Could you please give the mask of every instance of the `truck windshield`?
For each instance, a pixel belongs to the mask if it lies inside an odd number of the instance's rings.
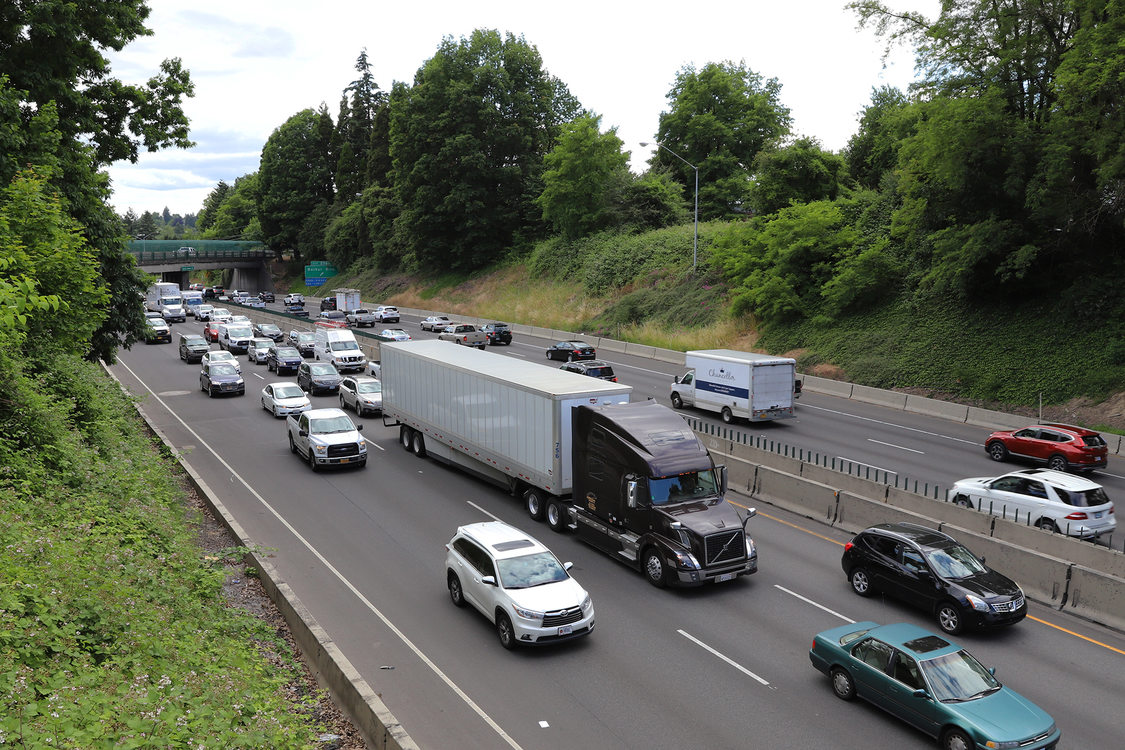
[[[337,341],[330,343],[330,349],[333,351],[344,351],[357,350],[359,347],[355,341]]]
[[[181,298],[177,297],[162,297],[160,303],[166,306],[173,306],[182,305]]]
[[[652,505],[661,505],[680,502],[692,499],[717,495],[718,491],[714,471],[709,470],[698,472],[692,472],[673,476],[649,478],[648,482]]]

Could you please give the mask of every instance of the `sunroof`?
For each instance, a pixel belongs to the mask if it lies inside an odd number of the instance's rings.
[[[903,644],[907,648],[918,654],[922,654],[943,649],[950,646],[949,642],[935,635],[931,635],[912,640]]]
[[[534,546],[534,543],[529,540],[515,540],[511,541],[501,542],[493,545],[493,548],[498,551],[511,551],[511,550]]]

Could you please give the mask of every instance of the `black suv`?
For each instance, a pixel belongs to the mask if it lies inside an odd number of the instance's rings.
[[[614,382],[618,381],[611,365],[606,362],[599,360],[584,360],[578,361],[570,362],[561,366],[560,369],[584,375]]]
[[[334,296],[324,297],[320,302],[320,311],[333,310],[337,310],[337,298]]]
[[[1011,625],[1023,619],[1028,611],[1023,591],[1010,579],[984,565],[974,554],[951,537],[939,531],[911,523],[878,524],[864,530],[845,546],[841,564],[854,591],[861,596],[869,596],[876,591],[881,591],[935,614],[940,629],[949,634],[957,634],[967,627],[990,627]]]
[[[512,333],[508,324],[496,322],[483,325],[480,330],[487,334],[489,345],[510,345],[512,341]]]
[[[179,341],[179,358],[189,363],[197,363],[201,362],[203,355],[210,350],[210,346],[201,335],[191,334],[180,334]]]

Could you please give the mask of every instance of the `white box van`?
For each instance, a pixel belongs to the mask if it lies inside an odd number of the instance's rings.
[[[723,421],[728,424],[738,417],[753,422],[796,417],[793,404],[797,393],[796,362],[790,358],[722,349],[685,352],[685,363],[689,370],[682,376],[676,377],[671,387],[671,400],[674,408],[690,406],[720,413]]]
[[[353,333],[347,329],[317,325],[315,332],[314,347],[313,353],[314,359],[333,363],[339,372],[356,371],[363,371],[367,364],[367,360],[359,346]]]
[[[252,326],[246,323],[224,323],[219,325],[219,334],[218,341],[220,348],[235,353],[247,353],[253,336]]]

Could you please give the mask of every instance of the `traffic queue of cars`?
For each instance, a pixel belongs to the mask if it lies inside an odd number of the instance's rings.
[[[989,567],[970,550],[940,530],[898,522],[867,527],[846,544],[840,563],[851,589],[859,596],[888,595],[931,615],[941,636],[910,624],[853,623],[816,634],[808,655],[814,667],[827,675],[833,692],[844,701],[859,696],[936,738],[945,750],[984,748],[1055,749],[1062,734],[1049,714],[996,679],[995,673],[947,638],[967,630],[1006,627],[1023,621],[1028,612],[1025,594],[1016,582]],[[569,575],[570,563],[562,563],[539,541],[499,521],[460,526],[446,547],[445,583],[454,606],[470,605],[493,624],[502,647],[552,643],[588,635],[594,628],[594,610],[589,594]],[[998,477],[960,480],[949,490],[948,501],[1077,537],[1093,537],[1116,528],[1113,504],[1099,484],[1063,471],[1086,471],[1106,465],[1106,445],[1097,433],[1068,425],[1048,424],[990,434],[984,448],[995,461],[1017,458],[1043,463],[1049,468],[1020,469]],[[306,361],[315,352],[316,334],[293,330],[286,337],[276,326],[254,325],[247,358],[278,372],[296,372],[296,382],[270,382],[261,390],[261,407],[276,418],[286,418],[289,447],[316,472],[325,466],[366,465],[367,442],[344,410],[363,416],[382,412],[381,381],[364,375],[342,377],[332,362]],[[239,362],[230,351],[212,351],[207,342],[220,340],[219,320],[231,320],[229,311],[200,305],[198,318],[208,323],[204,336],[181,334],[179,358],[201,364],[200,387],[210,395],[246,392]],[[582,341],[562,341],[547,347],[546,358],[565,360],[562,369],[616,381],[611,364],[596,359],[596,349]],[[505,323],[482,326],[490,344],[511,344],[511,331]],[[314,408],[308,394],[338,394],[339,408]],[[423,330],[443,331],[452,324],[447,316],[431,316],[420,323]],[[401,329],[386,329],[382,335],[389,340],[410,339]]]

